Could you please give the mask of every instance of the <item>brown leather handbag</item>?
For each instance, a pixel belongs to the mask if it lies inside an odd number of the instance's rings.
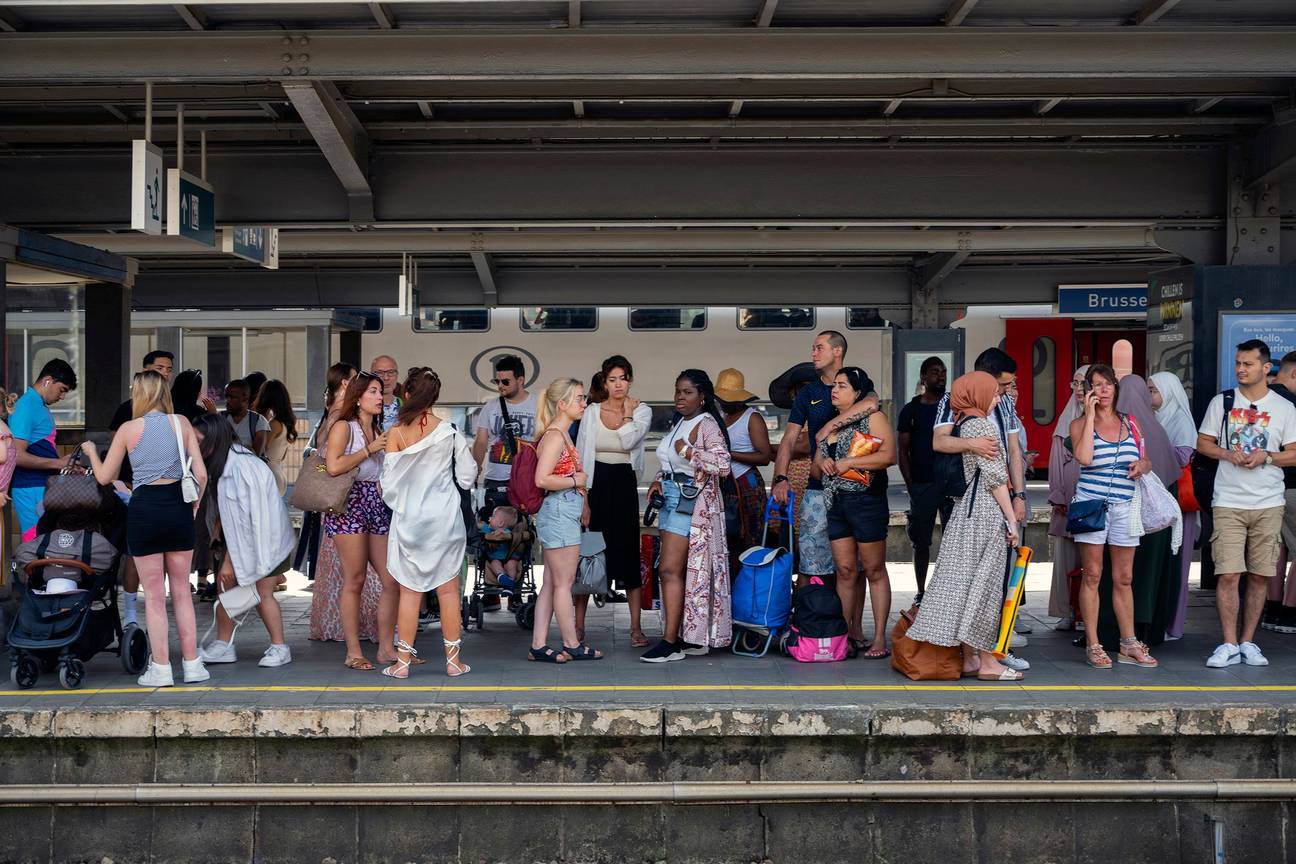
[[[909,609],[901,612],[891,634],[892,646],[891,662],[894,669],[912,680],[959,680],[962,673],[962,649],[957,646],[952,647],[940,646],[912,639],[906,634],[916,617],[919,606],[915,605]]]
[[[348,495],[359,471],[358,467],[342,475],[331,476],[326,469],[324,451],[318,450],[304,458],[291,497],[291,505],[306,512],[342,514],[346,512]]]
[[[80,450],[74,452],[72,460],[56,475],[47,480],[43,499],[44,511],[49,512],[61,512],[72,511],[92,513],[99,510],[102,505],[101,488],[93,474],[87,473],[79,466]]]

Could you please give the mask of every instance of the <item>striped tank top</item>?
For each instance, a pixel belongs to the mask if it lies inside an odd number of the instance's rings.
[[[182,469],[179,448],[170,415],[154,411],[143,415],[144,429],[137,443],[130,453],[134,484],[138,486],[152,483],[160,479],[180,480],[182,476]]]
[[[1123,437],[1118,443],[1108,442],[1095,432],[1093,438],[1094,451],[1092,465],[1082,466],[1076,492],[1076,500],[1106,500],[1114,502],[1127,502],[1133,500],[1135,483],[1127,477],[1129,466],[1140,458],[1139,447],[1128,425],[1122,424]]]

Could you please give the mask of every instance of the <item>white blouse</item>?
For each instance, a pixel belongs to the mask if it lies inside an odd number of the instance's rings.
[[[651,424],[651,408],[646,404],[641,402],[634,412],[630,421],[614,431],[618,435],[625,450],[630,453],[630,462],[637,475],[643,471],[644,440]],[[596,461],[596,427],[600,422],[590,412],[599,412],[600,402],[588,407],[580,425],[576,442],[582,465],[587,467],[587,488],[593,488],[593,468]]]

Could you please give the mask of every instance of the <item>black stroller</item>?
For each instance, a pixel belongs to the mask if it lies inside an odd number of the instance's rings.
[[[98,653],[109,651],[117,653],[126,674],[139,674],[148,662],[149,650],[145,632],[133,624],[122,628],[117,603],[117,584],[122,555],[105,537],[94,530],[112,519],[95,519],[123,506],[109,491],[102,511],[84,518],[78,514],[46,514],[38,528],[38,538],[26,564],[13,563],[13,587],[19,604],[7,637],[11,650],[11,683],[19,689],[32,689],[42,672],[58,671],[59,683],[66,689],[79,688],[85,678],[85,662]],[[42,593],[53,579],[73,579],[77,589],[64,593]]]
[[[531,517],[522,514],[514,531],[508,554],[519,556],[520,568],[516,583],[511,587],[504,587],[492,579],[488,565],[488,545],[484,542],[468,552],[471,562],[467,576],[467,591],[461,602],[462,626],[466,629],[484,630],[485,616],[485,605],[488,598],[507,598],[509,610],[513,612],[519,627],[528,631],[533,626],[537,593],[533,564],[535,533]],[[479,519],[486,520],[493,508],[485,507],[478,512]]]

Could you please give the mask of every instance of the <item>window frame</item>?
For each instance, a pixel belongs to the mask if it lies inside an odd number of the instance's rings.
[[[852,309],[861,309],[872,308],[878,310],[879,316],[882,310],[881,307],[869,307],[845,306],[843,309],[843,319],[847,330],[866,331],[879,331],[892,330],[896,329],[895,323],[885,318],[881,319],[887,323],[880,326],[859,326],[850,324],[851,312]]]
[[[698,333],[706,331],[710,325],[709,307],[705,306],[699,307],[672,307],[626,307],[626,321],[627,329],[631,332],[660,333]],[[697,328],[687,328],[681,327],[677,328],[637,327],[631,324],[632,314],[637,310],[651,310],[654,309],[701,309],[703,318],[702,326]]]
[[[529,334],[596,332],[600,326],[599,306],[577,305],[567,306],[559,305],[537,307],[544,309],[558,309],[562,308],[575,309],[589,309],[593,311],[593,326],[586,328],[575,327],[553,328],[534,328],[527,325],[525,316],[526,312],[524,308],[518,308],[518,327],[520,333]]]
[[[819,307],[813,306],[806,307],[796,306],[756,305],[757,306],[735,307],[735,322],[737,330],[741,332],[768,332],[772,331],[795,332],[815,330],[817,323],[817,313]],[[782,326],[778,327],[770,326],[746,327],[742,325],[742,312],[746,310],[757,310],[766,309],[770,310],[785,309],[808,309],[810,313],[809,323],[804,326]]]
[[[410,316],[410,326],[413,333],[424,335],[434,334],[439,335],[447,335],[451,334],[466,335],[489,333],[493,327],[493,317],[490,308],[480,310],[486,312],[486,325],[484,329],[472,330],[435,329],[434,330],[420,329],[417,325],[419,318],[418,313]],[[416,304],[415,309],[425,308],[459,310],[478,311],[478,307],[466,306],[437,306]]]

